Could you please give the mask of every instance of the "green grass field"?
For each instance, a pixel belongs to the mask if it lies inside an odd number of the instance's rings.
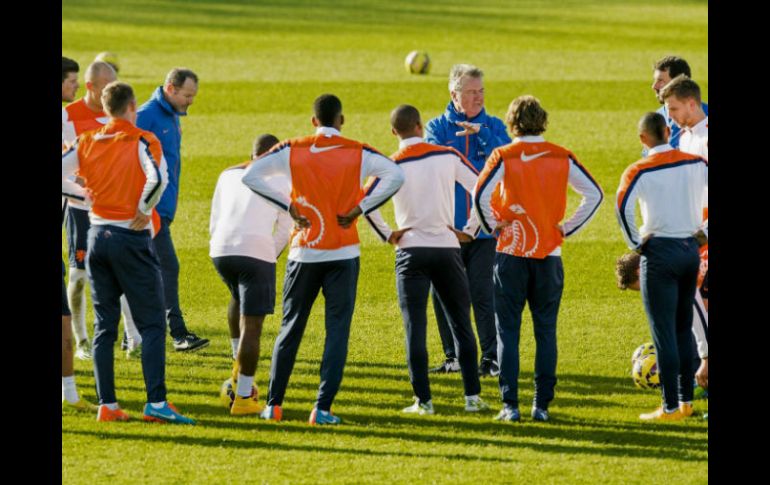
[[[643,425],[636,416],[659,404],[657,392],[634,389],[630,376],[630,353],[650,337],[639,294],[617,290],[613,274],[615,258],[626,249],[613,212],[613,198],[622,170],[640,156],[635,124],[644,112],[658,108],[651,89],[653,61],[669,53],[686,58],[708,101],[707,2],[623,1],[499,2],[489,0],[428,2],[340,0],[323,5],[314,1],[273,1],[270,6],[244,1],[144,1],[105,2],[64,0],[61,51],[85,67],[99,51],[110,50],[121,56],[121,79],[133,85],[142,103],[173,66],[190,66],[201,78],[199,94],[183,123],[183,164],[179,208],[172,231],[181,265],[180,298],[189,328],[212,341],[210,348],[193,355],[176,354],[168,341],[167,378],[170,399],[200,423],[195,427],[158,426],[140,422],[96,424],[93,416],[62,413],[63,483],[640,483],[705,483],[708,471],[708,427],[700,418],[673,424]],[[311,103],[318,94],[331,91],[342,98],[346,120],[342,133],[391,153],[398,147],[387,122],[390,110],[401,102],[417,105],[426,120],[441,113],[448,101],[447,72],[457,62],[471,62],[484,69],[488,111],[501,118],[511,100],[524,93],[538,96],[551,116],[547,140],[569,147],[598,180],[608,197],[588,229],[564,244],[565,288],[559,320],[559,381],[549,423],[500,424],[492,420],[494,412],[472,415],[464,413],[460,375],[431,377],[437,415],[411,418],[398,413],[412,398],[405,361],[404,334],[395,292],[393,247],[379,243],[364,222],[358,226],[362,241],[361,273],[345,377],[333,409],[345,422],[334,429],[314,429],[305,424],[316,393],[324,335],[322,297],[316,302],[284,404],[285,421],[277,423],[232,418],[220,404],[217,390],[232,366],[225,315],[228,296],[208,257],[208,220],[215,181],[221,169],[247,159],[255,136],[268,131],[282,139],[311,133]],[[138,418],[145,399],[140,363],[116,354],[116,379],[121,406]],[[534,345],[530,316],[525,314],[521,350],[521,410],[531,403]],[[275,314],[266,321],[256,382],[265,394],[271,353],[280,320]],[[403,70],[403,57],[414,48],[429,51],[433,68],[428,76],[411,76]],[[76,377],[83,396],[96,400],[92,364],[76,361]],[[443,360],[433,314],[429,311],[429,362]],[[482,380],[482,396],[499,409],[497,380]],[[278,262],[278,314],[285,256]],[[698,415],[707,409],[704,401],[695,402]],[[392,204],[387,203],[384,214],[392,222]],[[571,192],[570,211],[579,199]]]

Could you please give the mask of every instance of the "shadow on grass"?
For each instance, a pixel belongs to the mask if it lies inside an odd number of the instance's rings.
[[[561,390],[567,392],[581,393],[624,394],[639,394],[639,389],[635,388],[630,377],[622,377],[557,373],[558,382],[556,389],[557,393]],[[344,376],[350,378],[373,379],[391,381],[402,378],[408,381],[408,369],[406,364],[392,364],[384,363],[348,361],[345,368]],[[297,359],[294,373],[298,375],[319,375],[321,360],[304,359]],[[460,372],[451,374],[429,374],[432,383],[441,384],[461,384]],[[533,386],[534,373],[525,371],[519,375],[520,387],[527,385]],[[492,386],[497,388],[498,384],[497,378],[481,378],[482,386]],[[269,369],[270,362],[268,358],[266,368],[262,364],[265,358],[260,358],[260,369]],[[381,369],[386,372],[373,372],[368,369]]]
[[[74,430],[63,430],[63,434],[91,435],[100,439],[111,439],[168,442],[188,445],[246,449],[265,448],[272,450],[305,451],[392,457],[458,459],[473,461],[508,462],[513,460],[475,454],[422,452],[418,453],[381,451],[335,447],[325,448],[309,445],[285,444],[271,436],[269,441],[259,441],[264,432],[296,433],[307,435],[311,433],[330,433],[334,435],[369,439],[374,438],[407,441],[421,450],[435,450],[437,445],[493,446],[511,450],[519,448],[548,453],[670,459],[681,461],[707,461],[707,444],[658,433],[652,428],[647,432],[629,430],[619,424],[614,431],[582,429],[562,425],[557,419],[548,424],[506,423],[476,423],[440,422],[432,418],[400,417],[398,425],[414,427],[422,431],[426,428],[449,428],[440,434],[394,430],[371,430],[371,426],[386,427],[394,422],[354,413],[346,413],[343,425],[331,428],[290,425],[296,416],[305,422],[307,413],[287,412],[284,419],[290,423],[267,423],[254,418],[238,422],[226,421],[199,421],[199,425],[246,432],[259,430],[247,440],[220,439],[191,436],[194,430],[184,436],[153,436],[121,432],[113,432],[113,428],[98,431]],[[457,428],[486,433],[491,437],[446,435]],[[556,440],[581,441],[585,444],[560,444],[549,442],[531,442],[532,438],[543,440]]]
[[[251,437],[242,440],[209,438],[188,436],[151,436],[120,432],[73,430],[63,430],[63,434],[67,434],[91,436],[100,440],[109,439],[136,441],[171,443],[194,446],[203,446],[219,448],[264,449],[272,452],[284,451],[319,452],[334,454],[359,455],[390,457],[454,459],[500,463],[511,462],[515,460],[458,453],[443,454],[431,453],[388,452],[363,449],[328,447],[288,444],[275,441],[260,441]],[[254,426],[249,426],[249,430],[254,430]],[[325,430],[317,430],[317,432],[325,432]]]
[[[432,399],[437,412],[447,416],[453,416],[468,415],[464,410],[465,401],[461,388],[455,393],[440,393],[432,392]],[[577,399],[569,398],[560,398],[558,404],[565,406],[573,406],[577,405],[598,408],[620,407],[621,405],[615,402],[591,398],[581,398]],[[388,403],[380,401],[371,405],[359,399],[347,398],[344,396],[341,398],[335,398],[334,403],[338,405],[378,408],[389,405]],[[389,399],[388,402],[392,403],[394,412],[413,403],[411,393],[403,390],[396,395],[396,399]],[[482,396],[493,408],[498,408],[502,406],[493,396],[486,397]]]
[[[617,377],[565,374],[560,376],[555,391],[554,405],[575,406],[587,406],[597,408],[621,407],[623,404],[600,398],[614,394],[625,394],[638,396],[642,391],[633,387],[630,379]],[[370,395],[380,395],[386,397],[397,397],[391,400],[395,406],[401,406],[401,399],[407,401],[411,399],[412,391],[408,379],[408,375],[405,368],[403,375],[386,375],[346,370],[345,375],[349,380],[343,380],[341,387],[342,400],[335,400],[341,404],[363,405],[361,401],[345,397],[348,393]],[[459,374],[434,374],[430,376],[431,390],[434,401],[452,403],[461,399],[463,394],[462,380]],[[211,391],[199,390],[187,390],[183,387],[191,382],[189,377],[167,377],[166,381],[171,394],[204,395],[217,395],[221,382],[229,376],[230,366],[226,367],[222,366],[221,378],[210,379]],[[295,368],[295,379],[289,382],[287,393],[290,397],[294,390],[317,391],[320,382],[296,380],[296,376],[318,377],[317,371],[300,368]],[[482,394],[490,402],[495,403],[500,396],[497,378],[485,378],[481,380]],[[534,388],[532,372],[521,372],[519,382],[520,396],[529,395]],[[399,368],[395,365],[387,364],[354,363],[348,367],[365,367],[389,369]],[[369,386],[365,383],[355,382],[355,379],[372,379],[397,385],[385,386],[379,383]],[[259,379],[265,379],[269,363],[258,367]],[[119,386],[119,389],[143,391],[143,387]],[[75,373],[92,378],[93,372],[80,370]],[[196,379],[197,384],[205,384],[210,380],[204,379]],[[262,393],[266,396],[267,390],[263,383]]]
[[[630,376],[624,377],[571,374],[562,374],[557,372],[558,381],[556,389],[557,394],[561,390],[578,393],[584,392],[608,394],[631,394],[638,395],[640,390],[633,386],[633,382]],[[530,380],[534,380],[534,375],[530,372],[525,372],[520,375]]]
[[[557,373],[556,400],[560,400],[559,392],[579,394],[623,394],[638,395],[640,390],[634,387],[630,377],[621,377]],[[344,374],[348,379],[372,379],[393,382],[408,382],[408,370],[406,365],[368,362],[347,362]],[[293,375],[319,376],[321,360],[297,359]],[[224,380],[232,366],[232,360],[229,356],[202,354],[195,354],[206,359],[205,367],[222,368]],[[430,381],[437,386],[445,386],[462,385],[461,376],[457,374],[430,374]],[[520,390],[526,386],[533,388],[534,376],[532,372],[520,372],[519,381]],[[270,365],[270,356],[261,356],[259,363],[258,372],[268,372]],[[481,382],[484,389],[498,388],[497,378],[483,378]],[[402,392],[398,389],[376,386],[376,388],[366,389],[365,392],[383,393]],[[167,359],[166,367],[181,367],[187,369],[191,367],[191,362],[171,361]],[[190,379],[166,378],[170,382],[188,383]],[[86,374],[93,375],[91,370],[77,370],[76,375]],[[349,387],[343,382],[342,389],[361,391],[362,389]],[[386,372],[368,371],[370,369],[380,369]],[[452,394],[446,394],[447,398]]]
[[[224,407],[219,405],[178,403],[182,412],[196,419],[202,427],[234,431],[274,431],[284,433],[300,433],[325,432],[359,438],[397,439],[411,442],[418,446],[426,444],[444,445],[480,445],[525,448],[547,452],[592,454],[606,456],[630,456],[644,458],[664,458],[685,461],[702,461],[707,459],[708,445],[706,428],[688,426],[683,423],[670,423],[648,424],[590,420],[557,415],[548,423],[535,423],[525,417],[523,423],[501,423],[493,421],[491,412],[484,421],[475,421],[476,416],[470,416],[462,410],[462,419],[448,419],[450,415],[442,413],[432,417],[421,417],[399,414],[397,410],[387,416],[350,412],[344,412],[342,427],[322,428],[305,426],[313,403],[308,403],[305,409],[298,408],[296,404],[284,409],[283,423],[270,423],[262,421],[255,416],[232,418]],[[530,442],[532,438],[541,440],[578,441],[585,445],[567,445]],[[123,405],[127,410],[142,409],[143,402],[127,400]],[[217,447],[222,443],[218,440],[211,440]]]
[[[529,448],[537,451],[623,457],[664,458],[686,461],[705,461],[708,453],[707,428],[679,423],[659,423],[653,424],[586,419],[555,413],[550,423],[532,423],[526,416],[523,423],[500,423],[492,420],[493,411],[480,419],[464,412],[461,398],[462,388],[459,376],[438,376],[435,380],[448,387],[456,387],[456,392],[435,392],[437,416],[417,417],[399,413],[400,408],[408,404],[411,391],[406,382],[404,388],[386,387],[376,384],[372,387],[342,386],[342,398],[335,401],[337,406],[377,410],[373,414],[365,412],[343,412],[344,426],[321,430],[297,424],[305,422],[312,407],[312,398],[303,403],[289,399],[289,407],[284,409],[284,423],[267,423],[251,417],[241,420],[232,418],[218,400],[218,382],[212,383],[211,390],[169,389],[169,397],[174,401],[178,396],[205,397],[208,403],[187,403],[182,399],[176,402],[182,412],[196,418],[203,427],[227,430],[259,430],[292,433],[327,432],[344,436],[402,440],[410,442],[423,450],[425,444],[502,446],[508,448]],[[593,397],[627,385],[626,380],[615,377],[566,375],[561,382],[575,383],[573,392],[582,393],[590,391],[591,397],[560,397],[557,389],[556,403],[591,408],[600,408],[622,405]],[[357,453],[381,456],[419,457],[428,456],[474,460],[505,461],[501,459],[449,453],[432,455],[333,448],[327,451],[333,453]],[[267,447],[299,451],[320,450],[312,446],[251,442],[226,442],[225,446],[252,448]],[[132,436],[136,439],[168,440],[205,446],[223,446],[223,440],[206,438],[167,438]],[[135,416],[140,417],[144,401],[120,399],[122,406]],[[386,397],[375,402],[346,396],[346,392],[355,393],[374,393]],[[316,382],[295,382],[289,385],[289,395],[293,389],[317,390]],[[118,389],[143,392],[143,386],[138,383]],[[563,444],[558,441],[574,442],[578,444]],[[532,439],[557,442],[533,442]]]

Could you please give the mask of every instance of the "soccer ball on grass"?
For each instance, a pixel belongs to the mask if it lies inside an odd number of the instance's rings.
[[[653,352],[643,356],[634,362],[632,370],[632,377],[636,386],[643,389],[657,389],[660,385],[660,377],[658,372],[657,359],[656,354]]]
[[[427,53],[423,51],[412,51],[405,57],[405,64],[406,70],[412,74],[427,74],[430,69],[430,59]]]

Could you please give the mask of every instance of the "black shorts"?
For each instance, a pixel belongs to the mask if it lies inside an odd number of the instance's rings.
[[[88,211],[74,208],[67,206],[66,229],[68,247],[69,267],[85,270],[85,260],[87,249],[88,230],[90,226]]]
[[[62,260],[62,316],[70,316],[71,312],[68,305],[68,301],[66,287],[64,280],[65,272],[65,266]]]
[[[269,263],[255,258],[243,256],[223,256],[212,258],[213,263],[220,276],[227,286],[233,298],[238,301],[241,315],[248,316],[260,316],[274,313],[274,309],[276,293],[276,263]]]

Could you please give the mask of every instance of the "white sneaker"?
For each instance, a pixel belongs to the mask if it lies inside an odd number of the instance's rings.
[[[415,397],[415,401],[413,405],[403,409],[402,412],[405,413],[415,414],[422,415],[434,415],[434,410],[433,405],[431,400],[425,403],[420,403],[419,399]]]
[[[77,348],[75,354],[75,358],[85,361],[92,360],[91,346],[90,342],[86,339],[85,339],[77,343]]]
[[[484,410],[489,410],[491,407],[478,396],[465,396],[465,411],[470,412],[478,412]]]

